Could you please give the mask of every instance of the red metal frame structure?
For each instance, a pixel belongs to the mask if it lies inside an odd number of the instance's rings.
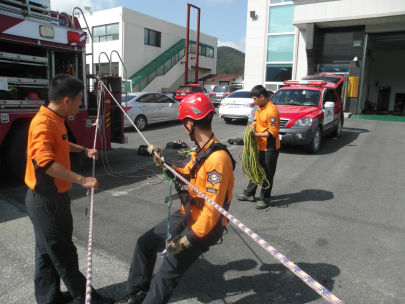
[[[196,8],[198,12],[197,19],[197,23],[196,44],[196,53],[195,74],[195,82],[197,85],[198,81],[198,74],[199,52],[199,48],[200,26],[200,8],[191,4],[187,3],[187,16],[186,37],[186,41],[185,52],[186,56],[185,61],[185,79],[184,84],[187,85],[188,83],[188,71],[189,49],[189,37],[190,15],[190,7]]]

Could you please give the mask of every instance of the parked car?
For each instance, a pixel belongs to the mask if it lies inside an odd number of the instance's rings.
[[[234,119],[241,119],[248,120],[256,111],[256,106],[253,99],[250,95],[250,90],[237,90],[231,94],[221,101],[219,109],[219,117],[224,119],[225,122],[230,122]],[[268,91],[271,97],[272,93],[273,92]]]
[[[341,135],[342,128],[344,120],[343,109],[343,103],[339,95],[336,90],[344,80],[344,77],[333,75],[325,75],[329,78],[326,80],[317,80],[283,81],[287,86],[282,87],[271,97],[271,101],[276,105],[280,113],[280,130],[279,137],[282,144],[293,145],[304,145],[307,152],[316,153],[320,150],[322,137],[329,134],[337,138]]]
[[[175,99],[179,101],[183,100],[186,96],[193,94],[199,93],[203,93],[207,96],[209,96],[209,94],[207,90],[200,84],[191,84],[187,85],[180,85],[176,91],[176,94]]]
[[[239,88],[232,86],[215,86],[213,90],[210,94],[209,96],[214,106],[218,106],[224,98],[228,97],[230,94],[238,90]]]
[[[148,124],[151,124],[166,121],[177,120],[177,110],[180,103],[161,93],[146,92],[128,93],[128,106],[126,109],[125,95],[122,95],[122,104],[128,115],[138,128],[140,130],[144,130]],[[125,117],[124,122],[124,127],[128,127],[132,126],[131,122]]]

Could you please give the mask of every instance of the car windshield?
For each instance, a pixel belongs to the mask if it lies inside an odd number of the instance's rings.
[[[191,91],[191,87],[189,86],[181,86],[176,90],[181,91]]]
[[[127,100],[128,102],[132,100],[133,99],[134,99],[139,95],[128,95],[128,99]],[[124,95],[122,95],[122,103],[125,103],[126,101],[126,96]]]
[[[245,92],[247,91],[241,92],[242,91],[237,91],[233,93],[228,96],[228,98],[253,98],[250,96],[250,92]]]
[[[228,92],[228,86],[215,86],[213,90],[215,92]]]
[[[272,96],[271,100],[274,104],[279,105],[286,105],[309,106],[318,106],[320,99],[320,91],[299,89],[288,89],[284,90],[279,90]]]

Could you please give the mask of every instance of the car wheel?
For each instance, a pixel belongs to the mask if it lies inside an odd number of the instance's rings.
[[[341,134],[342,128],[342,122],[341,115],[339,115],[337,128],[332,132],[331,133],[331,137],[335,138],[339,138]]]
[[[232,119],[230,118],[224,118],[225,123],[228,123],[232,121]]]
[[[321,131],[319,127],[316,127],[313,139],[311,143],[305,146],[305,149],[306,151],[314,154],[318,152],[320,148],[322,136]]]
[[[145,116],[141,115],[137,116],[134,122],[137,128],[141,131],[145,129],[147,125],[147,121]]]

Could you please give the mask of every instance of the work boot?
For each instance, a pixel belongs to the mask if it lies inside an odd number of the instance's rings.
[[[69,292],[67,291],[63,292],[60,292],[60,296],[55,300],[50,303],[51,304],[66,304],[73,300],[73,298]]]
[[[271,206],[271,201],[260,201],[260,202],[256,204],[256,209],[260,210],[265,209]]]
[[[128,294],[122,299],[116,304],[142,304],[144,300],[146,297],[147,293],[142,291],[138,293],[132,293]]]
[[[256,202],[255,196],[249,196],[242,194],[238,194],[237,196],[239,201],[245,201]]]
[[[93,304],[114,304],[114,300],[111,298],[104,297],[101,295],[93,291],[92,293],[91,302]]]

